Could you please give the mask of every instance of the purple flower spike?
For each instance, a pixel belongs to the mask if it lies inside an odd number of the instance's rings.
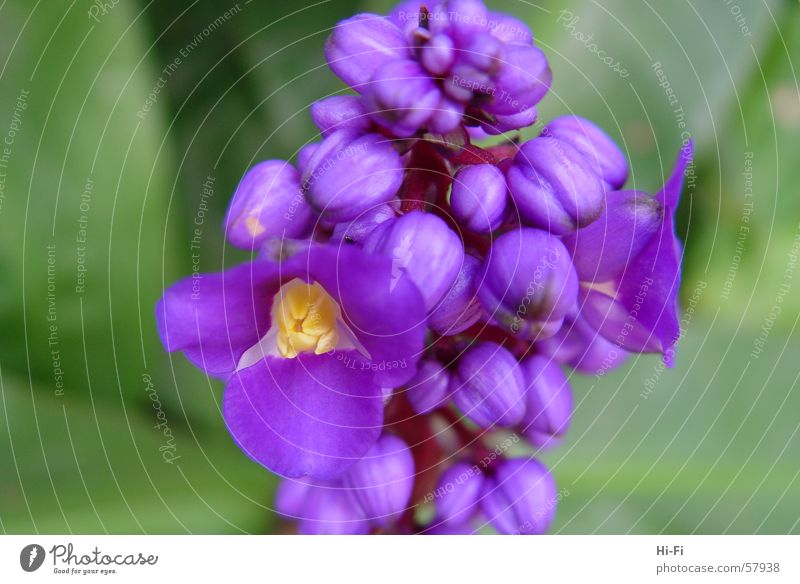
[[[674,169],[661,191],[651,198],[643,193],[628,191],[613,193],[608,213],[598,220],[598,227],[590,229],[586,237],[577,234],[567,242],[579,263],[584,276],[595,276],[581,284],[581,313],[596,330],[611,342],[629,351],[662,353],[665,363],[671,366],[674,346],[680,335],[678,297],[680,282],[680,261],[682,246],[675,234],[674,213],[678,203],[685,173],[692,157],[693,147],[690,141],[681,151]],[[584,257],[599,257],[594,275]],[[591,248],[586,245],[600,246],[600,251]]]
[[[364,250],[391,258],[394,280],[409,278],[423,294],[425,301],[425,308],[429,311],[436,307],[448,291],[457,277],[463,261],[464,254],[461,240],[446,224],[442,219],[432,214],[415,211],[383,223],[371,232],[364,242]]]
[[[624,154],[613,140],[599,127],[587,119],[572,115],[567,115],[555,119],[549,122],[540,135],[553,137],[568,143],[580,152],[605,182],[611,190],[618,190],[625,184],[628,174],[628,165]]]
[[[470,230],[481,233],[487,233],[499,227],[505,214],[507,189],[504,175],[497,167],[489,164],[481,164],[463,167],[455,174],[450,200],[450,204],[457,220]]]
[[[484,308],[493,319],[520,338],[531,340],[542,339],[554,335],[559,330],[566,315],[575,308],[578,290],[578,282],[569,254],[563,244],[555,237],[543,231],[529,228],[521,228],[504,234],[496,239],[484,263],[477,296]]]
[[[478,259],[466,253],[458,275],[450,290],[434,311],[430,314],[428,323],[431,329],[440,334],[446,336],[455,335],[469,328],[479,320],[483,312],[477,297],[476,292],[481,263]]]
[[[293,238],[307,236],[313,223],[314,214],[302,196],[299,173],[290,163],[279,160],[270,160],[258,164],[249,170],[240,182],[227,211],[224,224],[228,241],[235,246],[246,249],[253,249],[269,238],[282,237]]]
[[[388,526],[407,508],[411,495],[415,477],[413,457],[403,440],[390,434],[383,434],[360,461],[351,467],[342,480],[372,523],[378,526]]]
[[[548,137],[541,137],[524,143],[507,174],[509,190],[523,220],[533,226],[547,230],[556,235],[563,235],[590,224],[601,215],[605,202],[605,190],[603,182],[583,155],[571,145],[561,140]]]
[[[387,63],[410,57],[409,43],[400,29],[387,18],[377,15],[364,13],[356,15],[337,24],[325,47],[325,55],[330,68],[346,83],[358,91],[363,91],[377,69]]]
[[[488,342],[482,342],[470,348],[459,360],[453,382],[453,400],[469,419],[485,429],[494,426],[507,427],[520,422],[525,412],[524,381],[523,375],[513,354],[500,345]]]
[[[302,185],[309,203],[324,218],[339,222],[353,219],[363,212],[390,199],[398,192],[403,180],[403,166],[399,155],[388,140],[377,134],[362,134],[355,130],[343,129],[331,133],[316,150],[305,168]]]
[[[533,445],[541,447],[548,447],[556,445],[567,431],[573,408],[572,392],[568,380],[557,363],[541,356],[531,356],[520,363],[527,384],[526,395],[526,413],[522,424],[524,434]]]
[[[557,334],[549,338],[536,343],[536,351],[562,364],[568,364],[577,370],[587,374],[602,375],[611,371],[622,365],[627,359],[629,352],[607,340],[588,323],[581,315],[573,317],[568,317]]]
[[[481,505],[484,514],[495,529],[502,534],[515,534],[530,535],[546,533],[554,517],[558,498],[555,481],[547,468],[540,462],[534,459],[507,459],[498,464],[494,475],[485,481]]]
[[[436,360],[425,360],[419,364],[416,375],[409,383],[406,392],[406,398],[416,413],[422,415],[434,410],[444,404],[449,398],[451,386],[451,374]]]
[[[343,95],[329,97],[315,102],[310,108],[310,113],[313,121],[324,138],[334,131],[343,128],[348,128],[365,132],[369,131],[371,124],[367,111],[360,97],[349,95]]]
[[[458,462],[443,472],[439,480],[435,491],[437,515],[437,521],[441,521],[456,524],[461,524],[471,519],[478,509],[478,500],[482,492],[484,479],[478,467],[462,462]]]
[[[365,100],[375,122],[389,130],[398,137],[408,137],[413,135],[437,112],[441,98],[441,93],[432,80],[415,61],[409,60],[388,62],[376,71],[368,90],[365,94]]]

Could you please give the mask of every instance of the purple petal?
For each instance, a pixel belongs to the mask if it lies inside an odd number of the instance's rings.
[[[289,477],[309,476],[320,479],[329,479],[339,476],[364,455],[379,436],[383,419],[382,391],[368,371],[348,367],[347,362],[339,359],[341,353],[318,355],[302,354],[293,360],[268,356],[249,368],[236,372],[229,381],[223,398],[223,412],[227,426],[236,443],[249,457],[276,473]]]

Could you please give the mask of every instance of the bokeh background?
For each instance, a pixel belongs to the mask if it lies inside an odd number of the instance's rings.
[[[0,325],[0,531],[8,533],[56,532],[139,533],[270,533],[284,529],[269,508],[276,480],[232,445],[219,414],[221,384],[192,369],[180,355],[165,355],[156,334],[152,312],[163,287],[199,267],[213,271],[245,259],[241,251],[225,246],[219,226],[227,202],[241,174],[257,160],[290,157],[316,134],[306,111],[313,100],[344,89],[326,67],[321,49],[332,24],[358,11],[386,12],[391,2],[344,0],[280,2],[269,0],[155,2],[142,0],[68,1],[0,0]],[[604,379],[573,376],[578,406],[566,444],[544,457],[564,491],[554,533],[787,533],[800,531],[800,337],[796,334],[800,307],[800,92],[800,6],[794,1],[488,0],[491,7],[513,13],[530,24],[554,71],[553,89],[540,106],[540,120],[571,112],[594,119],[622,144],[633,164],[629,186],[653,192],[660,186],[684,138],[691,135],[697,146],[695,179],[684,194],[678,225],[685,244],[683,336],[674,370],[665,370],[656,356],[640,356]],[[201,232],[197,249],[190,248],[196,226]]]

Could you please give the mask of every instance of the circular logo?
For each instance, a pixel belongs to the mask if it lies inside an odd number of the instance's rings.
[[[20,553],[20,564],[23,570],[27,572],[32,572],[41,567],[45,559],[45,551],[43,547],[37,544],[31,544],[24,547]]]

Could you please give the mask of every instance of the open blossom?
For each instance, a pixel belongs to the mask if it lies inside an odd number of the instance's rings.
[[[331,69],[357,93],[323,98],[309,108],[320,138],[300,148],[295,163],[270,159],[252,166],[234,191],[223,226],[228,243],[252,252],[252,260],[218,273],[199,273],[169,286],[155,308],[158,329],[166,350],[183,353],[196,367],[225,383],[221,410],[231,437],[245,455],[282,477],[275,499],[276,511],[301,534],[425,533],[466,534],[491,529],[502,534],[540,534],[552,525],[560,497],[553,474],[536,456],[539,450],[558,447],[567,437],[575,404],[571,382],[578,373],[601,375],[623,364],[630,354],[657,352],[671,365],[679,336],[678,307],[681,249],[673,224],[683,180],[692,156],[692,143],[685,143],[671,176],[656,195],[624,189],[629,170],[624,152],[602,128],[573,114],[549,120],[537,137],[479,146],[478,139],[531,125],[550,84],[550,67],[527,26],[514,17],[490,11],[480,0],[409,1],[401,3],[387,16],[360,14],[336,24],[324,50]]]

